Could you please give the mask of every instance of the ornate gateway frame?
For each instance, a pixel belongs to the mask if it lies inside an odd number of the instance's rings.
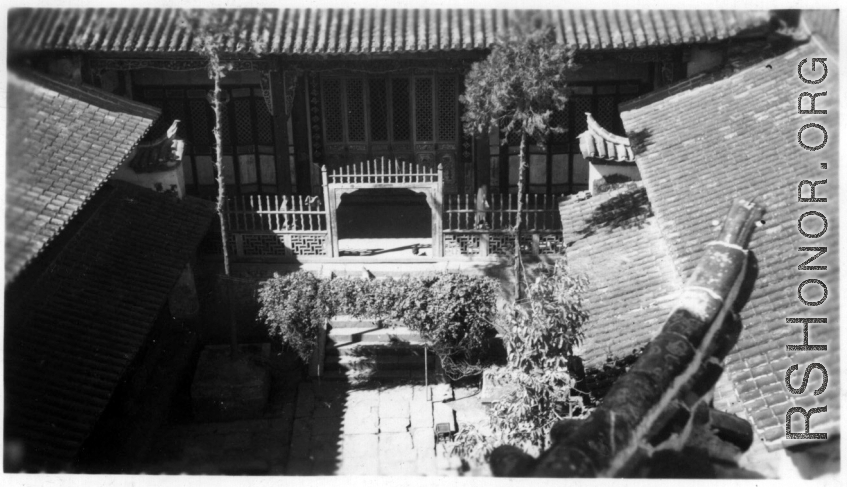
[[[432,213],[432,257],[443,257],[442,216],[443,168],[439,163],[436,170],[427,165],[381,158],[380,160],[366,161],[362,163],[344,165],[331,169],[329,173],[325,165],[321,168],[325,200],[327,205],[331,238],[331,257],[339,257],[337,211],[342,195],[362,189],[385,189],[390,188],[405,189],[424,194]]]

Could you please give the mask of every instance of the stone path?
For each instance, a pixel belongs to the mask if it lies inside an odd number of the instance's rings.
[[[455,463],[436,451],[433,423],[433,403],[427,400],[424,385],[399,384],[381,385],[376,384],[353,387],[346,383],[322,382],[302,383],[299,388],[287,475],[455,475],[457,471]]]

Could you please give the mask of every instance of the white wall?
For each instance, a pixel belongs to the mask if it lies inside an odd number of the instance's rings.
[[[615,174],[628,177],[633,181],[640,181],[641,177],[640,172],[635,164],[630,163],[626,164],[598,164],[590,161],[589,166],[589,190],[594,194],[594,182],[609,175]]]

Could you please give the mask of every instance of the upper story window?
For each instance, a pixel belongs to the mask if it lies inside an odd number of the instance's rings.
[[[457,142],[459,135],[458,102],[458,79],[454,77],[424,76],[408,76],[385,78],[353,77],[325,77],[322,81],[324,120],[324,131],[327,144],[344,144],[414,142]]]
[[[526,157],[528,162],[527,187],[529,193],[549,193],[553,194],[572,193],[588,189],[588,162],[580,155],[578,136],[587,129],[585,112],[590,112],[603,127],[617,134],[623,134],[623,127],[618,108],[619,104],[635,97],[644,92],[638,81],[596,83],[588,85],[574,85],[564,110],[553,112],[550,125],[563,128],[564,132],[551,134],[543,147],[532,140],[528,140]],[[495,162],[506,166],[497,168],[492,175],[500,181],[493,189],[513,193],[517,192],[520,143],[520,136],[511,133],[505,147],[498,147],[502,137],[491,136],[492,168]]]
[[[259,87],[239,86],[222,88],[224,100],[221,137],[223,149],[224,180],[230,195],[253,194],[276,194],[278,190],[274,146],[273,118],[268,110]],[[154,139],[163,133],[174,119],[181,120],[178,137],[186,141],[183,162],[183,167],[187,193],[192,195],[213,196],[217,193],[216,170],[214,164],[214,115],[208,100],[210,87],[200,86],[170,86],[166,87],[139,87],[134,90],[139,101],[161,108],[163,113],[147,135]]]

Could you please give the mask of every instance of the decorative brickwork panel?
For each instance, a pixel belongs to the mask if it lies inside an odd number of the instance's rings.
[[[319,78],[313,74],[309,78],[308,90],[309,104],[309,117],[311,125],[312,151],[313,163],[320,164],[323,160],[323,144],[324,138],[322,134],[321,125],[322,110],[321,107],[321,95],[322,97]]]
[[[564,245],[563,236],[560,234],[544,234],[540,236],[539,250],[539,254],[548,255],[558,254],[560,249],[562,249]]]
[[[242,240],[242,248],[244,256],[288,256],[292,255],[290,249],[287,249],[284,243],[284,239],[282,235],[270,234],[245,234],[241,236]]]
[[[514,255],[514,236],[507,234],[492,234],[489,238],[489,253],[493,255],[510,256]]]
[[[415,105],[416,141],[430,141],[434,139],[433,126],[433,109],[432,82],[432,78],[415,78]]]
[[[383,78],[373,78],[369,80],[370,124],[372,141],[388,141],[387,99],[387,80]]]
[[[327,236],[323,234],[303,235],[293,234],[290,236],[291,240],[291,247],[295,254],[304,256],[308,255],[317,256],[327,255],[326,248]]]
[[[476,234],[444,234],[444,251],[445,255],[478,255],[480,252],[480,235]]]

